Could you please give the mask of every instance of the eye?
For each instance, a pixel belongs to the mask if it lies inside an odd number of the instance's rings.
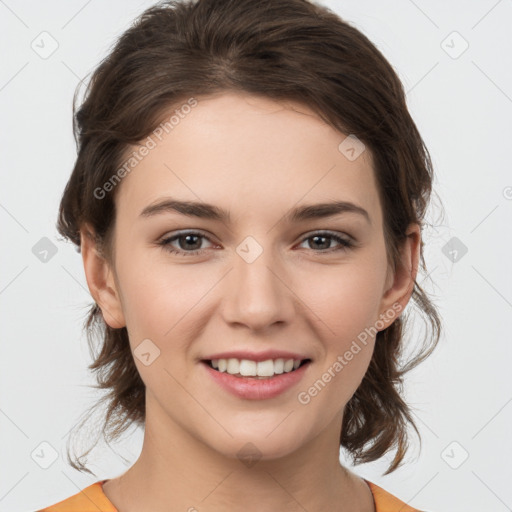
[[[193,231],[184,232],[178,233],[170,237],[165,238],[158,242],[158,245],[163,247],[167,251],[171,253],[183,256],[190,255],[195,255],[203,253],[205,249],[201,247],[201,239],[211,240],[201,232]],[[323,231],[314,233],[303,239],[303,243],[309,241],[314,241],[308,244],[310,248],[315,246],[320,249],[313,252],[328,253],[347,250],[355,245],[350,239],[342,237],[334,233]],[[334,248],[325,246],[330,246],[332,241],[338,242],[339,246]],[[177,241],[178,243],[178,248],[170,244]]]
[[[165,238],[157,243],[167,251],[171,253],[185,256],[198,254],[203,252],[204,249],[197,249],[201,244],[200,239],[204,239],[209,240],[206,236],[199,232],[190,231],[188,232],[182,232],[170,237]],[[179,248],[177,249],[170,244],[175,241],[178,241]],[[186,250],[191,249],[193,250]]]
[[[317,252],[326,252],[330,253],[339,251],[347,250],[355,245],[350,239],[342,237],[336,234],[329,232],[317,232],[307,237],[306,237],[302,243],[309,241],[308,240],[313,241],[313,247],[316,245],[321,245],[320,249],[327,249],[329,250],[314,251]],[[325,240],[336,241],[340,246],[333,249],[325,246],[329,246],[331,242],[325,242]],[[307,244],[311,247],[312,245],[311,243]]]

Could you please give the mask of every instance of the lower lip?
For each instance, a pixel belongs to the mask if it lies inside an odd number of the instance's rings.
[[[260,379],[249,377],[236,377],[225,372],[220,372],[210,367],[205,361],[200,362],[206,369],[213,379],[223,388],[238,397],[246,399],[257,400],[269,399],[277,396],[294,386],[301,380],[311,363],[311,360],[294,371],[277,375],[264,379]]]

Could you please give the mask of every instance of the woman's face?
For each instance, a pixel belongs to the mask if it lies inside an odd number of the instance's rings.
[[[382,212],[369,151],[350,150],[350,139],[337,132],[304,106],[238,93],[226,93],[199,100],[193,108],[183,109],[174,128],[152,135],[151,148],[121,181],[116,199],[115,254],[115,280],[109,275],[112,294],[98,297],[106,321],[113,327],[126,326],[138,371],[147,388],[147,420],[171,429],[182,429],[218,452],[233,457],[250,441],[264,460],[289,454],[327,430],[339,439],[343,408],[360,384],[372,356],[376,331],[384,329],[398,317],[397,300],[404,291],[387,271]],[[248,352],[250,361],[267,351],[284,351],[310,360],[288,387],[257,396],[264,379],[252,379],[252,394],[241,394],[218,383],[218,373],[204,362],[223,352]],[[153,208],[157,204],[169,201],[205,203],[230,215],[220,221],[212,215],[186,215],[168,207]],[[291,215],[307,206],[344,201],[354,205],[325,216],[328,209],[309,210],[310,215]],[[194,212],[210,212],[210,208],[195,208]],[[258,365],[241,364],[250,369]],[[267,363],[259,367],[274,368]]]

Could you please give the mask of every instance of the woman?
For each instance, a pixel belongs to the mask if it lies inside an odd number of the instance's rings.
[[[375,461],[394,448],[396,453],[386,475],[401,465],[408,446],[407,425],[417,430],[400,392],[404,374],[432,353],[441,334],[438,313],[416,281],[419,262],[425,270],[421,231],[434,177],[429,154],[407,109],[402,85],[389,63],[365,36],[324,7],[305,1],[200,0],[196,2],[169,2],[149,8],[121,38],[93,75],[86,99],[74,117],[79,154],[60,206],[58,230],[81,250],[88,286],[95,301],[86,324],[90,336],[100,330],[102,346],[90,368],[98,372],[99,387],[108,390],[108,408],[103,431],[107,441],[116,438],[131,424],[144,426],[144,444],[138,460],[120,477],[99,481],[44,511],[94,510],[128,512],[176,510],[411,511],[416,509],[340,464],[340,445],[357,463]],[[431,323],[432,331],[421,352],[404,366],[398,363],[404,348],[405,309],[411,298]],[[80,461],[70,461],[74,468],[90,472]]]

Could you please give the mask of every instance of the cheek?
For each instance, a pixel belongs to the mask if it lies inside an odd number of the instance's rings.
[[[322,342],[324,353],[311,379],[303,385],[304,403],[315,398],[316,406],[328,410],[330,415],[337,413],[349,400],[360,384],[366,372],[372,356],[376,333],[375,324],[378,318],[385,268],[377,259],[361,260],[354,264],[340,265],[335,269],[332,265],[317,269],[314,279],[304,277],[298,295],[308,307],[308,316],[314,324],[317,336]]]
[[[164,250],[159,248],[133,248],[129,251],[128,244],[124,247],[120,244],[118,267],[118,274],[122,285],[123,309],[130,332],[137,331],[146,337],[151,333],[161,338],[192,308],[211,287],[211,278],[206,275],[201,276],[188,265],[166,262]]]
[[[322,416],[331,419],[342,410],[356,391],[365,375],[373,353],[376,332],[373,328],[376,318],[379,301],[376,292],[378,288],[368,274],[364,275],[364,279],[352,272],[337,280],[326,281],[321,292],[318,288],[314,294],[311,290],[305,300],[315,314],[309,314],[309,318],[314,319],[316,337],[321,340],[323,351],[317,364],[299,391],[297,398],[300,404],[305,405],[304,413]],[[323,282],[317,279],[318,284]]]
[[[328,339],[341,350],[347,342],[356,337],[366,328],[373,326],[378,318],[385,270],[378,261],[365,261],[361,259],[358,263],[335,266],[320,266],[315,270],[314,275],[304,274],[302,279],[297,280],[297,295],[310,311],[308,316],[316,318],[315,322],[325,334],[324,339]]]
[[[174,375],[176,369],[182,369],[180,361],[186,352],[191,334],[198,323],[197,315],[200,308],[196,306],[212,284],[208,285],[191,284],[179,266],[163,268],[155,265],[138,265],[133,258],[128,265],[120,270],[120,280],[122,284],[123,307],[130,344],[136,366],[141,378],[149,390],[165,388],[177,392],[181,392],[168,372]]]

